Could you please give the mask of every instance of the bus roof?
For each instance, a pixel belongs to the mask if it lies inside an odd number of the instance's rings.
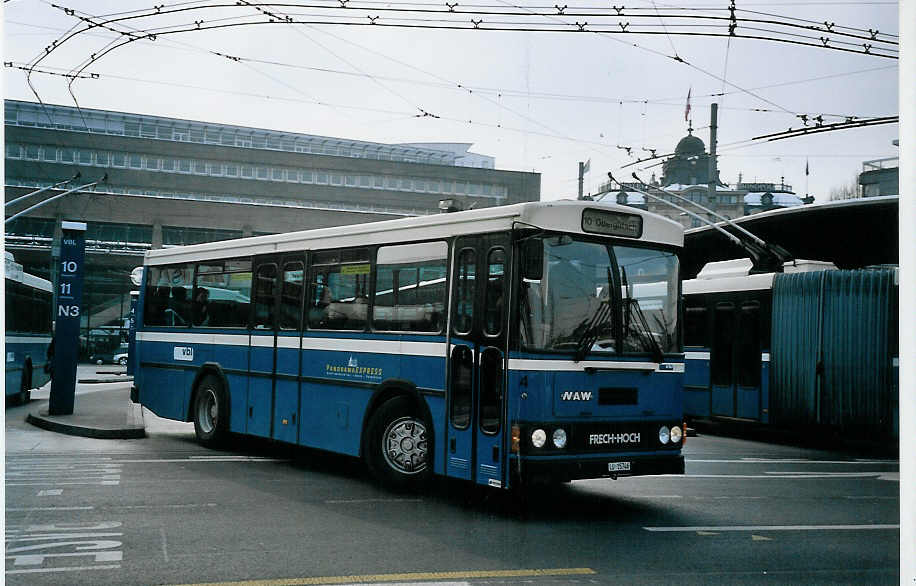
[[[546,202],[533,202],[443,214],[333,227],[154,250],[146,252],[144,265],[160,265],[191,261],[286,252],[298,250],[361,246],[426,240],[511,229],[516,223],[541,229],[583,234],[583,212],[588,209],[642,217],[642,235],[638,238],[617,237],[626,240],[656,243],[679,247],[683,247],[683,227],[670,219],[638,209],[614,204],[583,201],[562,200]]]
[[[27,286],[36,289],[48,292],[52,292],[53,288],[51,282],[47,280],[24,272],[21,264],[15,262],[13,255],[8,250],[5,254],[5,279],[22,283]]]

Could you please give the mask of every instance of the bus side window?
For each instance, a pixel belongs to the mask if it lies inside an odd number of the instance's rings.
[[[444,241],[379,247],[377,254],[373,311],[373,326],[376,330],[427,333],[438,333],[443,329],[446,298],[446,283],[448,246]]]
[[[684,346],[709,347],[708,324],[707,319],[708,313],[705,307],[695,306],[686,308],[685,315]]]
[[[730,303],[717,303],[715,309],[715,317],[710,361],[711,380],[714,385],[731,385],[733,381],[733,366],[732,361],[735,332],[735,318],[734,305]]]
[[[259,266],[256,274],[255,285],[255,293],[253,329],[272,329],[274,326],[274,311],[276,295],[277,275],[277,266],[274,264],[268,264]]]
[[[250,306],[250,292],[252,285],[251,259],[228,259],[224,261],[211,261],[198,264],[192,307],[194,326],[244,328],[248,326]]]
[[[304,268],[302,262],[289,262],[284,265],[283,274],[279,328],[286,330],[295,330],[300,329],[301,307],[302,294],[304,281]]]
[[[312,329],[363,331],[367,323],[368,309],[367,299],[371,269],[369,250],[364,248],[324,251],[314,253],[312,257],[311,281],[308,309],[308,326]]]
[[[505,253],[502,248],[497,248],[490,251],[488,255],[487,268],[488,273],[487,278],[485,297],[485,334],[490,335],[499,335],[502,330],[502,318],[504,305]]]
[[[456,287],[455,316],[453,330],[459,334],[466,334],[470,332],[473,324],[476,256],[474,249],[467,248],[460,251],[458,261],[458,273]]]

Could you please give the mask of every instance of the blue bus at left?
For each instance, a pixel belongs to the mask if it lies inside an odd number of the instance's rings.
[[[15,262],[13,255],[7,252],[5,256],[5,394],[7,401],[20,404],[30,401],[30,390],[43,386],[50,380],[49,349],[52,338],[52,285],[49,281],[24,272],[21,265]]]

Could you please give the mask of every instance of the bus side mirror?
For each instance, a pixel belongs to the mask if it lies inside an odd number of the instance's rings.
[[[531,238],[521,242],[521,262],[520,266],[523,279],[538,281],[542,279],[543,275],[543,244],[541,238]]]

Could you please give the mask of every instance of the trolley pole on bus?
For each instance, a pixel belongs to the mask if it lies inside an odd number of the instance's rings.
[[[61,227],[63,235],[61,241],[58,278],[54,286],[57,297],[55,311],[53,370],[48,415],[72,415],[74,407],[77,364],[79,355],[79,336],[81,316],[86,223],[63,221]]]

